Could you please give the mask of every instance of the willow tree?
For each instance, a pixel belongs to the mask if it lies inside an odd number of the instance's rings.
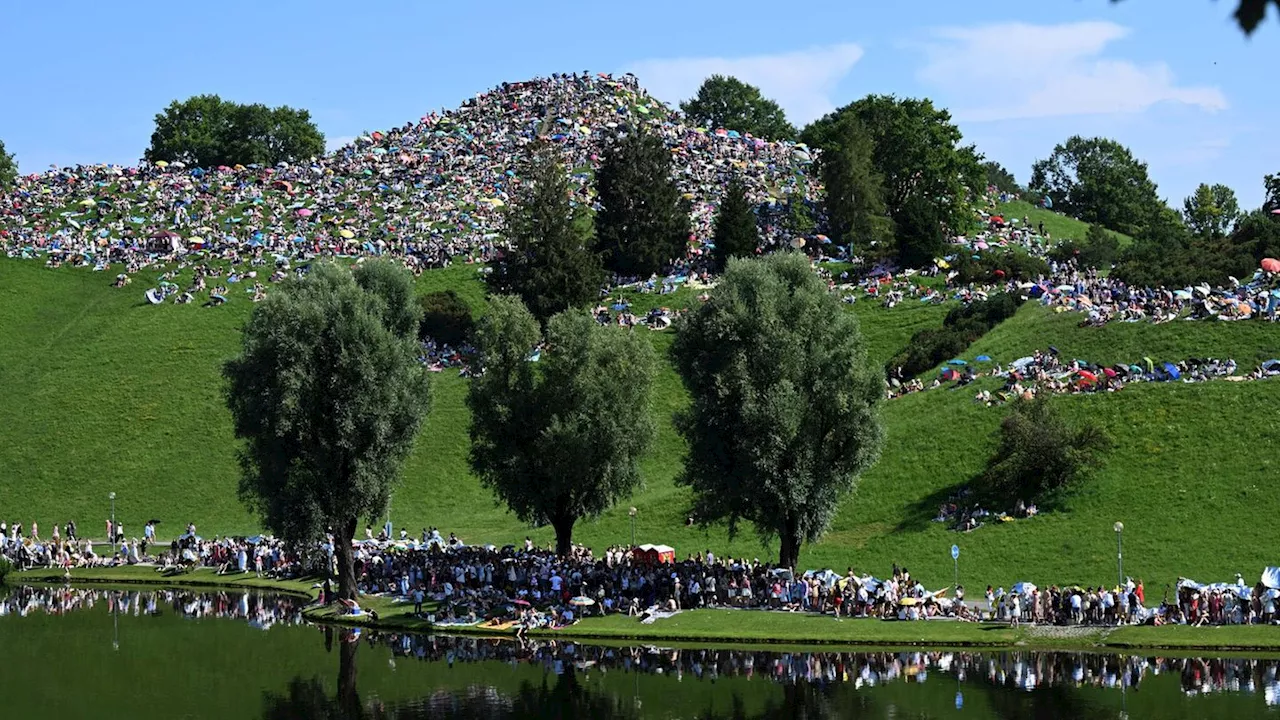
[[[477,330],[477,345],[482,355],[483,372],[471,381],[467,401],[472,414],[470,465],[483,484],[521,520],[536,526],[549,524],[555,529],[558,554],[570,552],[574,525],[579,518],[597,516],[640,486],[638,461],[655,434],[649,408],[655,364],[653,350],[646,339],[621,328],[599,325],[586,312],[563,312],[549,319],[544,343],[537,320],[515,296],[496,296]]]
[[[676,416],[676,428],[689,444],[684,470],[677,482],[693,488],[694,514],[702,524],[725,520],[732,536],[743,521],[753,525],[763,540],[780,539],[780,565],[794,567],[802,543],[817,540],[828,527],[842,497],[854,488],[858,475],[876,460],[884,436],[878,408],[884,389],[882,373],[868,359],[855,314],[845,311],[798,252],[757,259],[730,259],[726,273],[709,298],[681,320],[671,353],[692,404]]]
[[[359,265],[354,272],[332,263],[315,263],[304,278],[287,281],[255,308],[243,332],[241,354],[224,365],[226,401],[232,415],[236,437],[241,439],[239,495],[270,529],[289,541],[315,541],[327,529],[333,530],[340,598],[354,599],[357,594],[351,546],[360,520],[381,516],[430,404],[428,373],[417,359],[416,336],[420,311],[413,297],[412,277],[403,269],[380,260]]]

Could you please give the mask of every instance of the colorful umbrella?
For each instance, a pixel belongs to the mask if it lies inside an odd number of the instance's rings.
[[[1280,272],[1280,260],[1273,258],[1265,258],[1261,261],[1260,265],[1263,270],[1269,272]]]

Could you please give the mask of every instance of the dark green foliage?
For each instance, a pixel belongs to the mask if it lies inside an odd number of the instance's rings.
[[[784,112],[776,102],[762,96],[759,88],[743,82],[732,76],[712,75],[703,82],[694,98],[681,103],[681,109],[694,124],[712,128],[723,128],[750,134],[755,137],[773,140],[795,139],[797,131],[787,120]]]
[[[1202,283],[1225,286],[1233,276],[1244,281],[1256,270],[1261,259],[1280,255],[1280,217],[1264,211],[1255,211],[1240,219],[1231,235],[1224,237],[1194,237],[1186,229],[1166,228],[1162,234],[1142,239],[1125,249],[1112,274],[1130,284],[1148,286],[1181,287]]]
[[[986,161],[982,163],[987,185],[995,187],[998,192],[1017,193],[1021,192],[1021,188],[1016,181],[1015,176],[999,163],[994,161]]]
[[[1270,174],[1264,176],[1264,182],[1266,194],[1263,207],[1264,211],[1269,213],[1280,208],[1280,173],[1274,175]]]
[[[1021,298],[1005,293],[998,293],[985,300],[978,300],[953,310],[948,313],[941,328],[930,328],[916,332],[904,349],[888,361],[886,366],[890,374],[901,379],[909,379],[934,368],[950,359],[962,355],[967,347],[1001,322],[1013,316],[1022,302]]]
[[[861,249],[892,239],[892,222],[887,215],[884,199],[884,184],[874,165],[874,145],[871,137],[856,116],[847,114],[837,120],[829,146],[823,150],[819,162],[819,170],[825,186],[828,234],[835,243]]]
[[[324,137],[316,127],[307,110],[283,106],[271,108],[261,104],[241,104],[223,100],[216,95],[197,95],[182,101],[175,101],[155,117],[155,129],[143,158],[148,162],[181,161],[191,166],[210,167],[219,165],[256,164],[271,166],[283,161],[292,163],[324,154]]]
[[[482,355],[483,373],[471,382],[466,401],[472,413],[470,465],[482,483],[522,521],[534,525],[553,525],[560,555],[571,550],[573,527],[578,519],[597,516],[640,487],[638,461],[655,434],[649,406],[656,361],[650,344],[642,337],[621,328],[600,325],[586,313],[570,311],[553,316],[547,324],[546,346],[537,362],[530,360],[533,348],[544,340],[537,322],[517,297],[496,296],[476,332],[477,344]]]
[[[1191,197],[1187,197],[1184,202],[1183,219],[1192,234],[1204,238],[1220,238],[1230,233],[1241,214],[1240,208],[1234,191],[1225,185],[1217,184],[1211,186],[1201,183]]]
[[[714,243],[713,256],[717,270],[723,270],[729,257],[745,257],[754,255],[759,246],[760,237],[754,209],[747,199],[745,187],[736,176],[730,180],[723,196],[715,218],[713,234]]]
[[[7,189],[13,186],[18,174],[18,166],[14,155],[6,151],[3,141],[0,141],[0,189]]]
[[[589,219],[571,205],[571,192],[565,171],[550,152],[537,150],[506,216],[505,235],[512,247],[494,264],[487,281],[491,292],[518,295],[536,318],[543,323],[556,313],[589,303],[598,298],[605,275]]]
[[[1146,164],[1135,158],[1128,148],[1111,139],[1073,136],[1064,143],[1057,145],[1049,158],[1034,163],[1028,189],[1035,193],[1047,194],[1052,200],[1055,210],[1092,224],[1100,224],[1109,229],[1135,236],[1141,235],[1160,222],[1159,215],[1166,207],[1158,197],[1155,183],[1150,180]]]
[[[1119,242],[1115,235],[1098,225],[1090,225],[1083,240],[1070,240],[1057,244],[1050,253],[1051,258],[1060,262],[1075,260],[1079,268],[1109,268],[1117,259],[1119,252]]]
[[[823,151],[839,146],[839,121],[848,114],[857,118],[870,135],[874,146],[874,166],[882,177],[887,208],[895,223],[910,197],[919,196],[938,202],[943,225],[955,232],[962,232],[973,222],[969,203],[971,190],[978,191],[986,176],[978,156],[971,147],[959,145],[962,135],[945,109],[937,109],[929,99],[902,99],[885,95],[869,95],[810,124],[801,134],[801,140]]]
[[[807,198],[794,194],[789,196],[786,206],[786,224],[787,232],[792,236],[809,237],[816,231],[817,225],[814,216],[814,210]]]
[[[240,495],[272,531],[292,542],[315,541],[327,527],[334,531],[341,598],[356,597],[351,545],[359,519],[376,517],[385,509],[401,465],[410,451],[429,404],[428,373],[417,360],[418,307],[412,298],[412,278],[403,268],[381,261],[363,262],[354,272],[332,263],[314,263],[305,278],[289,280],[256,307],[244,329],[241,354],[224,365],[226,403],[231,412],[236,437],[242,440]]]
[[[961,254],[951,261],[952,270],[955,274],[954,281],[960,284],[985,283],[1013,280],[1026,281],[1035,281],[1049,273],[1049,265],[1042,259],[1029,254],[1021,248],[1013,247],[1004,249],[991,249],[980,254],[975,261],[972,256]]]
[[[917,268],[926,266],[945,251],[946,241],[942,227],[942,212],[938,205],[931,200],[920,196],[911,196],[896,217],[896,236],[898,260],[903,267]]]
[[[423,341],[432,340],[457,347],[468,341],[474,325],[470,307],[453,289],[434,292],[420,296],[418,300],[422,315],[419,332],[419,336]]]
[[[599,201],[603,207],[596,216],[597,237],[605,256],[606,267],[622,276],[647,277],[660,272],[673,260],[682,255],[690,232],[689,219],[690,207],[672,178],[670,154],[661,138],[637,130],[617,141],[608,151],[596,176]]]
[[[854,488],[858,475],[875,462],[884,436],[878,409],[883,392],[883,375],[868,362],[856,315],[847,312],[810,269],[807,259],[799,253],[779,253],[762,258],[734,259],[707,302],[694,308],[681,322],[670,352],[692,403],[676,416],[676,428],[689,444],[685,466],[677,481],[693,489],[694,516],[704,524],[725,520],[732,535],[742,521],[753,525],[762,538],[780,538],[780,565],[794,567],[802,543],[816,541],[828,528],[842,497]]]
[[[1073,427],[1064,420],[1044,396],[1031,400],[1019,399],[1012,403],[997,432],[997,446],[978,482],[979,495],[1009,504],[1021,500],[1028,502],[1051,503],[1084,480],[1093,469],[1101,465],[1103,455],[1112,445],[1111,440],[1099,426],[1089,423]]]

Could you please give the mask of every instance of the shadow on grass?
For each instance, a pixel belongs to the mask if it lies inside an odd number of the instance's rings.
[[[903,518],[895,528],[894,532],[922,532],[934,524],[934,519],[938,516],[940,507],[948,502],[964,488],[972,485],[972,478],[964,481],[936,489],[935,491],[911,504],[907,507]],[[944,524],[950,525],[950,521]]]

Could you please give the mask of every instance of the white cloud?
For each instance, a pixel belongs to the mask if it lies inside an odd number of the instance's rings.
[[[333,152],[343,146],[352,143],[356,138],[356,136],[341,136],[337,137],[326,137],[326,152]]]
[[[864,54],[861,46],[845,43],[784,53],[733,58],[715,57],[698,57],[643,60],[624,69],[635,74],[643,87],[660,100],[673,104],[693,96],[704,79],[713,74],[729,75],[759,87],[764,95],[779,103],[793,124],[804,124],[834,109],[837,103],[831,98],[839,83]]]
[[[985,121],[1077,115],[1139,113],[1159,103],[1176,103],[1214,112],[1227,108],[1227,100],[1217,87],[1179,85],[1166,62],[1142,63],[1102,56],[1108,45],[1129,35],[1129,29],[1109,22],[1083,22],[1056,25],[1009,23],[936,30],[924,48],[928,61],[918,74],[920,80],[963,102],[952,102],[957,120]]]

